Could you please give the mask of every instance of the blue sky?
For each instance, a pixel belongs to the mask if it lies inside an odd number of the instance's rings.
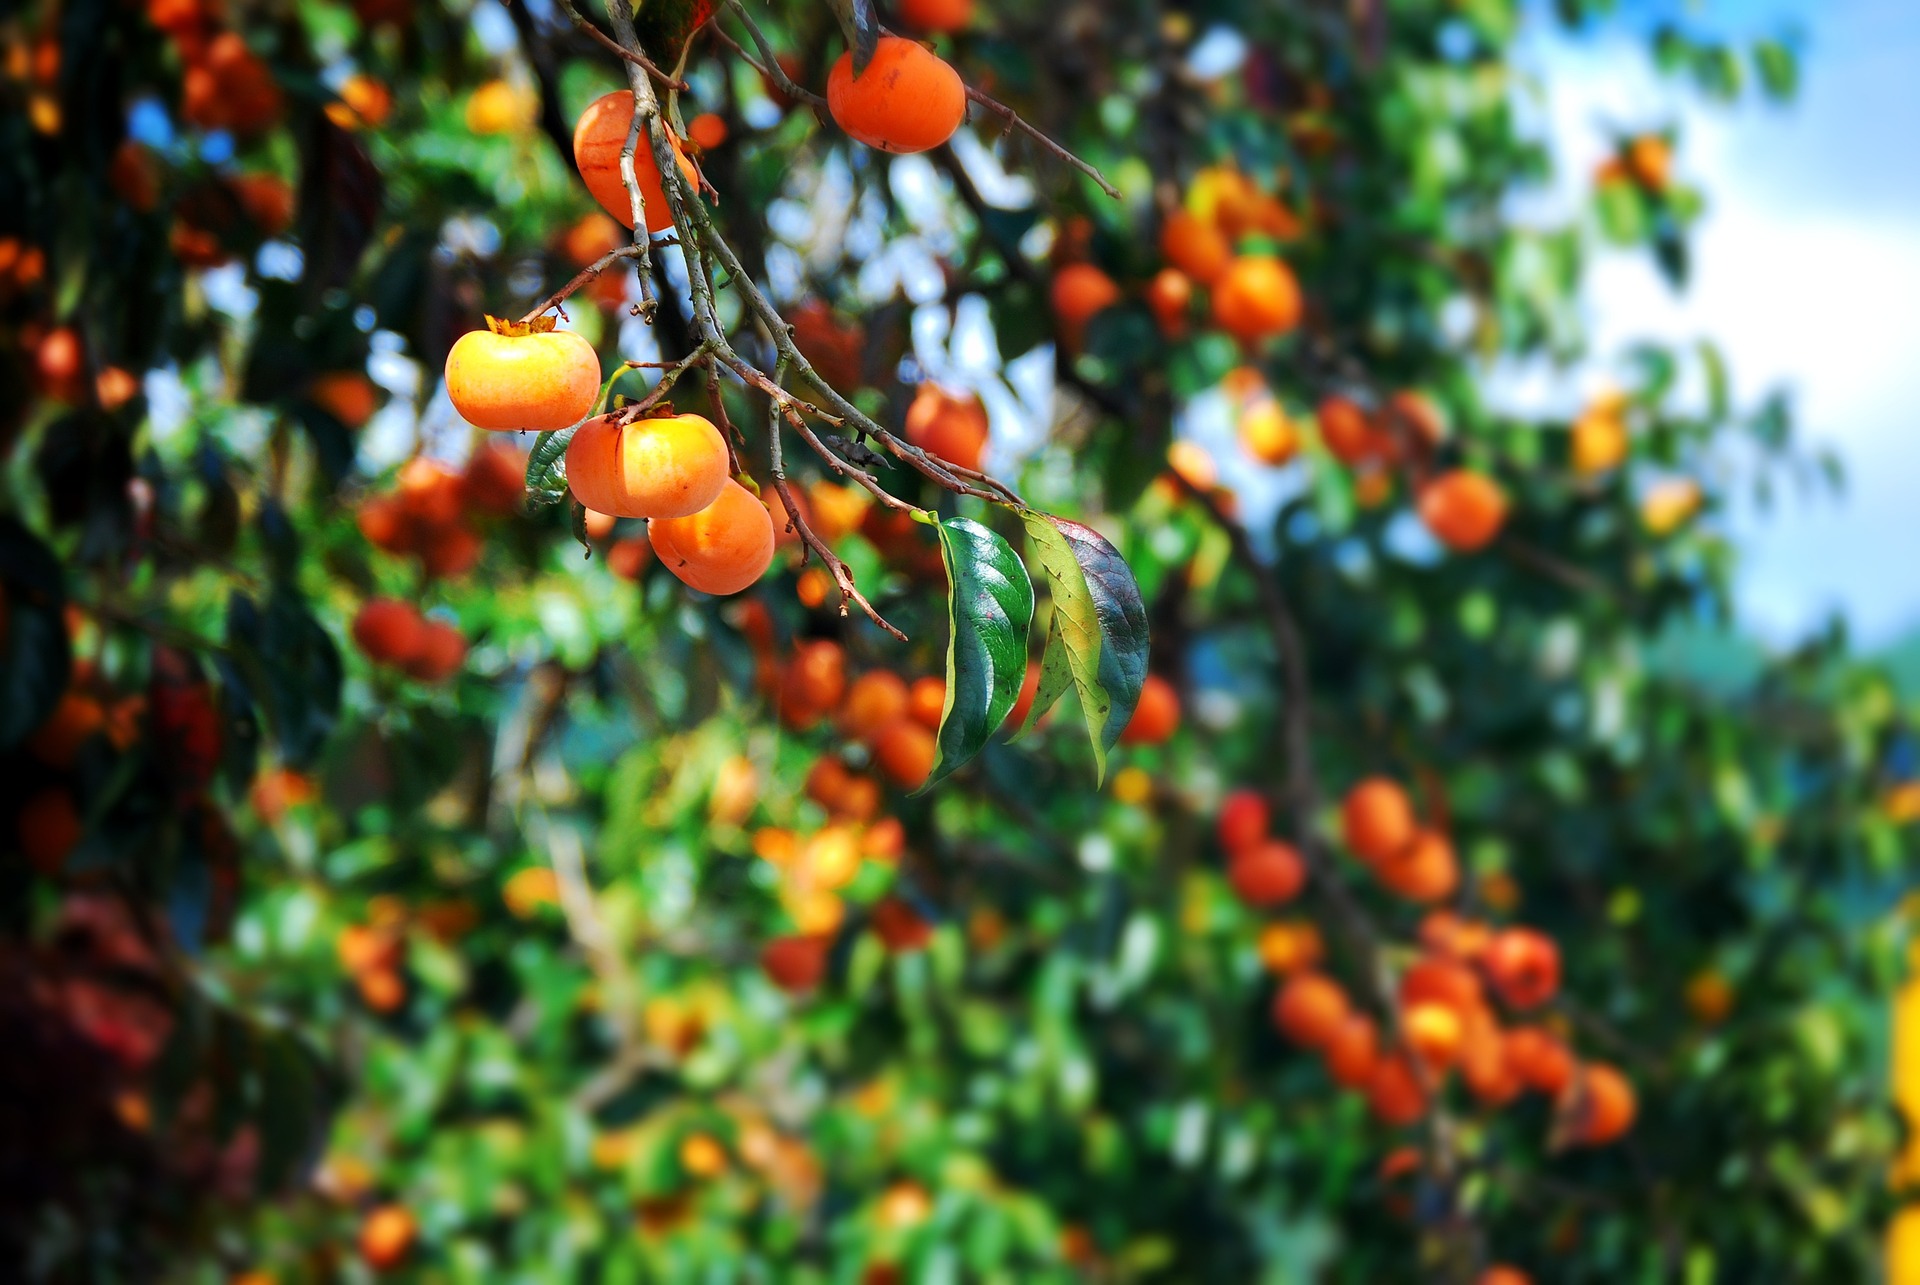
[[[1909,555],[1920,511],[1920,321],[1920,167],[1912,162],[1920,123],[1920,5],[1907,0],[1727,0],[1701,5],[1635,4],[1640,13],[1681,11],[1705,29],[1767,32],[1794,23],[1804,35],[1803,90],[1793,106],[1716,108],[1648,74],[1625,39],[1536,38],[1532,53],[1553,90],[1552,129],[1577,176],[1603,144],[1599,120],[1681,124],[1680,172],[1709,192],[1709,212],[1698,233],[1695,281],[1682,296],[1670,291],[1644,263],[1626,256],[1603,256],[1591,277],[1590,316],[1600,356],[1643,334],[1684,341],[1709,334],[1728,352],[1738,391],[1749,399],[1778,386],[1792,390],[1804,441],[1836,448],[1848,469],[1848,487],[1840,497],[1786,499],[1769,514],[1742,513],[1737,520],[1746,550],[1738,590],[1744,623],[1768,641],[1791,643],[1839,610],[1864,646],[1883,645],[1920,626],[1920,559]]]

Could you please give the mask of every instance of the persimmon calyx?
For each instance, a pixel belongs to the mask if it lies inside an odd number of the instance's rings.
[[[527,321],[513,321],[486,314],[485,319],[489,330],[494,334],[509,337],[520,337],[551,332],[556,328],[556,318],[548,314],[542,314]]]

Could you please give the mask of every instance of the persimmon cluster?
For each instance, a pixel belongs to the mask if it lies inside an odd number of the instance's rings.
[[[392,489],[364,499],[355,514],[359,529],[370,544],[387,552],[416,558],[422,574],[430,579],[455,579],[471,571],[483,549],[480,528],[485,519],[518,513],[524,493],[524,459],[506,447],[483,446],[475,450],[461,470],[426,456],[417,456],[401,466]]]

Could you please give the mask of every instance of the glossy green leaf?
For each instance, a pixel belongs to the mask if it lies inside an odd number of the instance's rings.
[[[856,76],[863,72],[874,54],[880,33],[879,21],[872,0],[829,0],[853,56],[853,68]]]
[[[530,493],[528,503],[530,507],[537,508],[559,502],[567,496],[568,490],[563,461],[576,429],[540,432],[529,455],[526,477],[526,483]]]
[[[949,641],[946,664],[946,693],[935,763],[924,790],[976,756],[1017,701],[1027,662],[1027,639],[1034,608],[1033,584],[1017,553],[999,535],[969,518],[951,518],[938,523],[942,554],[949,577]]]
[[[1103,780],[1106,757],[1131,717],[1147,672],[1148,628],[1144,605],[1132,572],[1116,548],[1091,527],[1031,511],[1024,519],[1052,588],[1054,610],[1038,694],[1019,735],[1029,730],[1065,690],[1064,672],[1078,692],[1100,776]]]

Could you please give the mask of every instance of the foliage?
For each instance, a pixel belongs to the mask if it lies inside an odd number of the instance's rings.
[[[1717,350],[1638,349],[1579,417],[1530,421],[1482,398],[1496,366],[1581,364],[1580,273],[1596,253],[1647,253],[1679,285],[1702,196],[1684,184],[1670,122],[1635,122],[1577,210],[1520,218],[1556,177],[1517,42],[1527,23],[1597,30],[1614,5],[1470,3],[982,5],[935,48],[1040,132],[980,99],[953,144],[909,157],[862,148],[783,82],[813,87],[877,14],[865,0],[641,5],[637,19],[546,4],[39,0],[7,20],[0,317],[7,516],[0,518],[0,962],[11,1093],[0,1137],[0,1255],[31,1279],[549,1279],[1470,1281],[1496,1260],[1556,1282],[1866,1280],[1898,1130],[1877,1071],[1902,930],[1889,916],[1914,805],[1906,710],[1839,637],[1729,673],[1729,497],[1804,469],[1784,402],[1735,407]],[[1394,987],[1442,922],[1345,849],[1339,796],[1368,776],[1402,781],[1465,874],[1442,900],[1465,921],[1537,927],[1557,943],[1564,977],[1550,1006],[1492,1005],[1630,1076],[1639,1119],[1618,1145],[1582,1148],[1579,1095],[1485,1108],[1454,1078],[1412,1127],[1383,1123],[1273,1026],[1283,944],[1324,938],[1327,973],[1398,1042],[1408,1026]],[[720,424],[784,542],[769,574],[731,599],[691,592],[630,519],[565,505],[567,430],[514,445],[460,423],[435,381],[455,340],[487,315],[553,310],[614,365],[599,401],[638,417],[669,396]],[[674,244],[627,241],[575,173],[571,122],[628,78],[623,42],[652,56],[664,119],[639,131],[666,174]],[[1714,98],[1793,91],[1794,51],[1666,26],[1647,34],[1648,56]],[[1258,791],[1307,886],[1287,909],[1262,908],[1214,827],[1233,788]],[[1299,298],[1191,280],[1163,234],[1181,213],[1287,265]],[[913,384],[969,381],[994,408],[989,477],[948,407],[937,447],[914,435]],[[1431,483],[1455,469],[1492,480],[1488,539],[1455,539]],[[1364,439],[1342,446],[1330,397],[1366,410]],[[685,136],[709,196],[677,176],[668,135]],[[1250,454],[1201,447],[1239,424]]]

